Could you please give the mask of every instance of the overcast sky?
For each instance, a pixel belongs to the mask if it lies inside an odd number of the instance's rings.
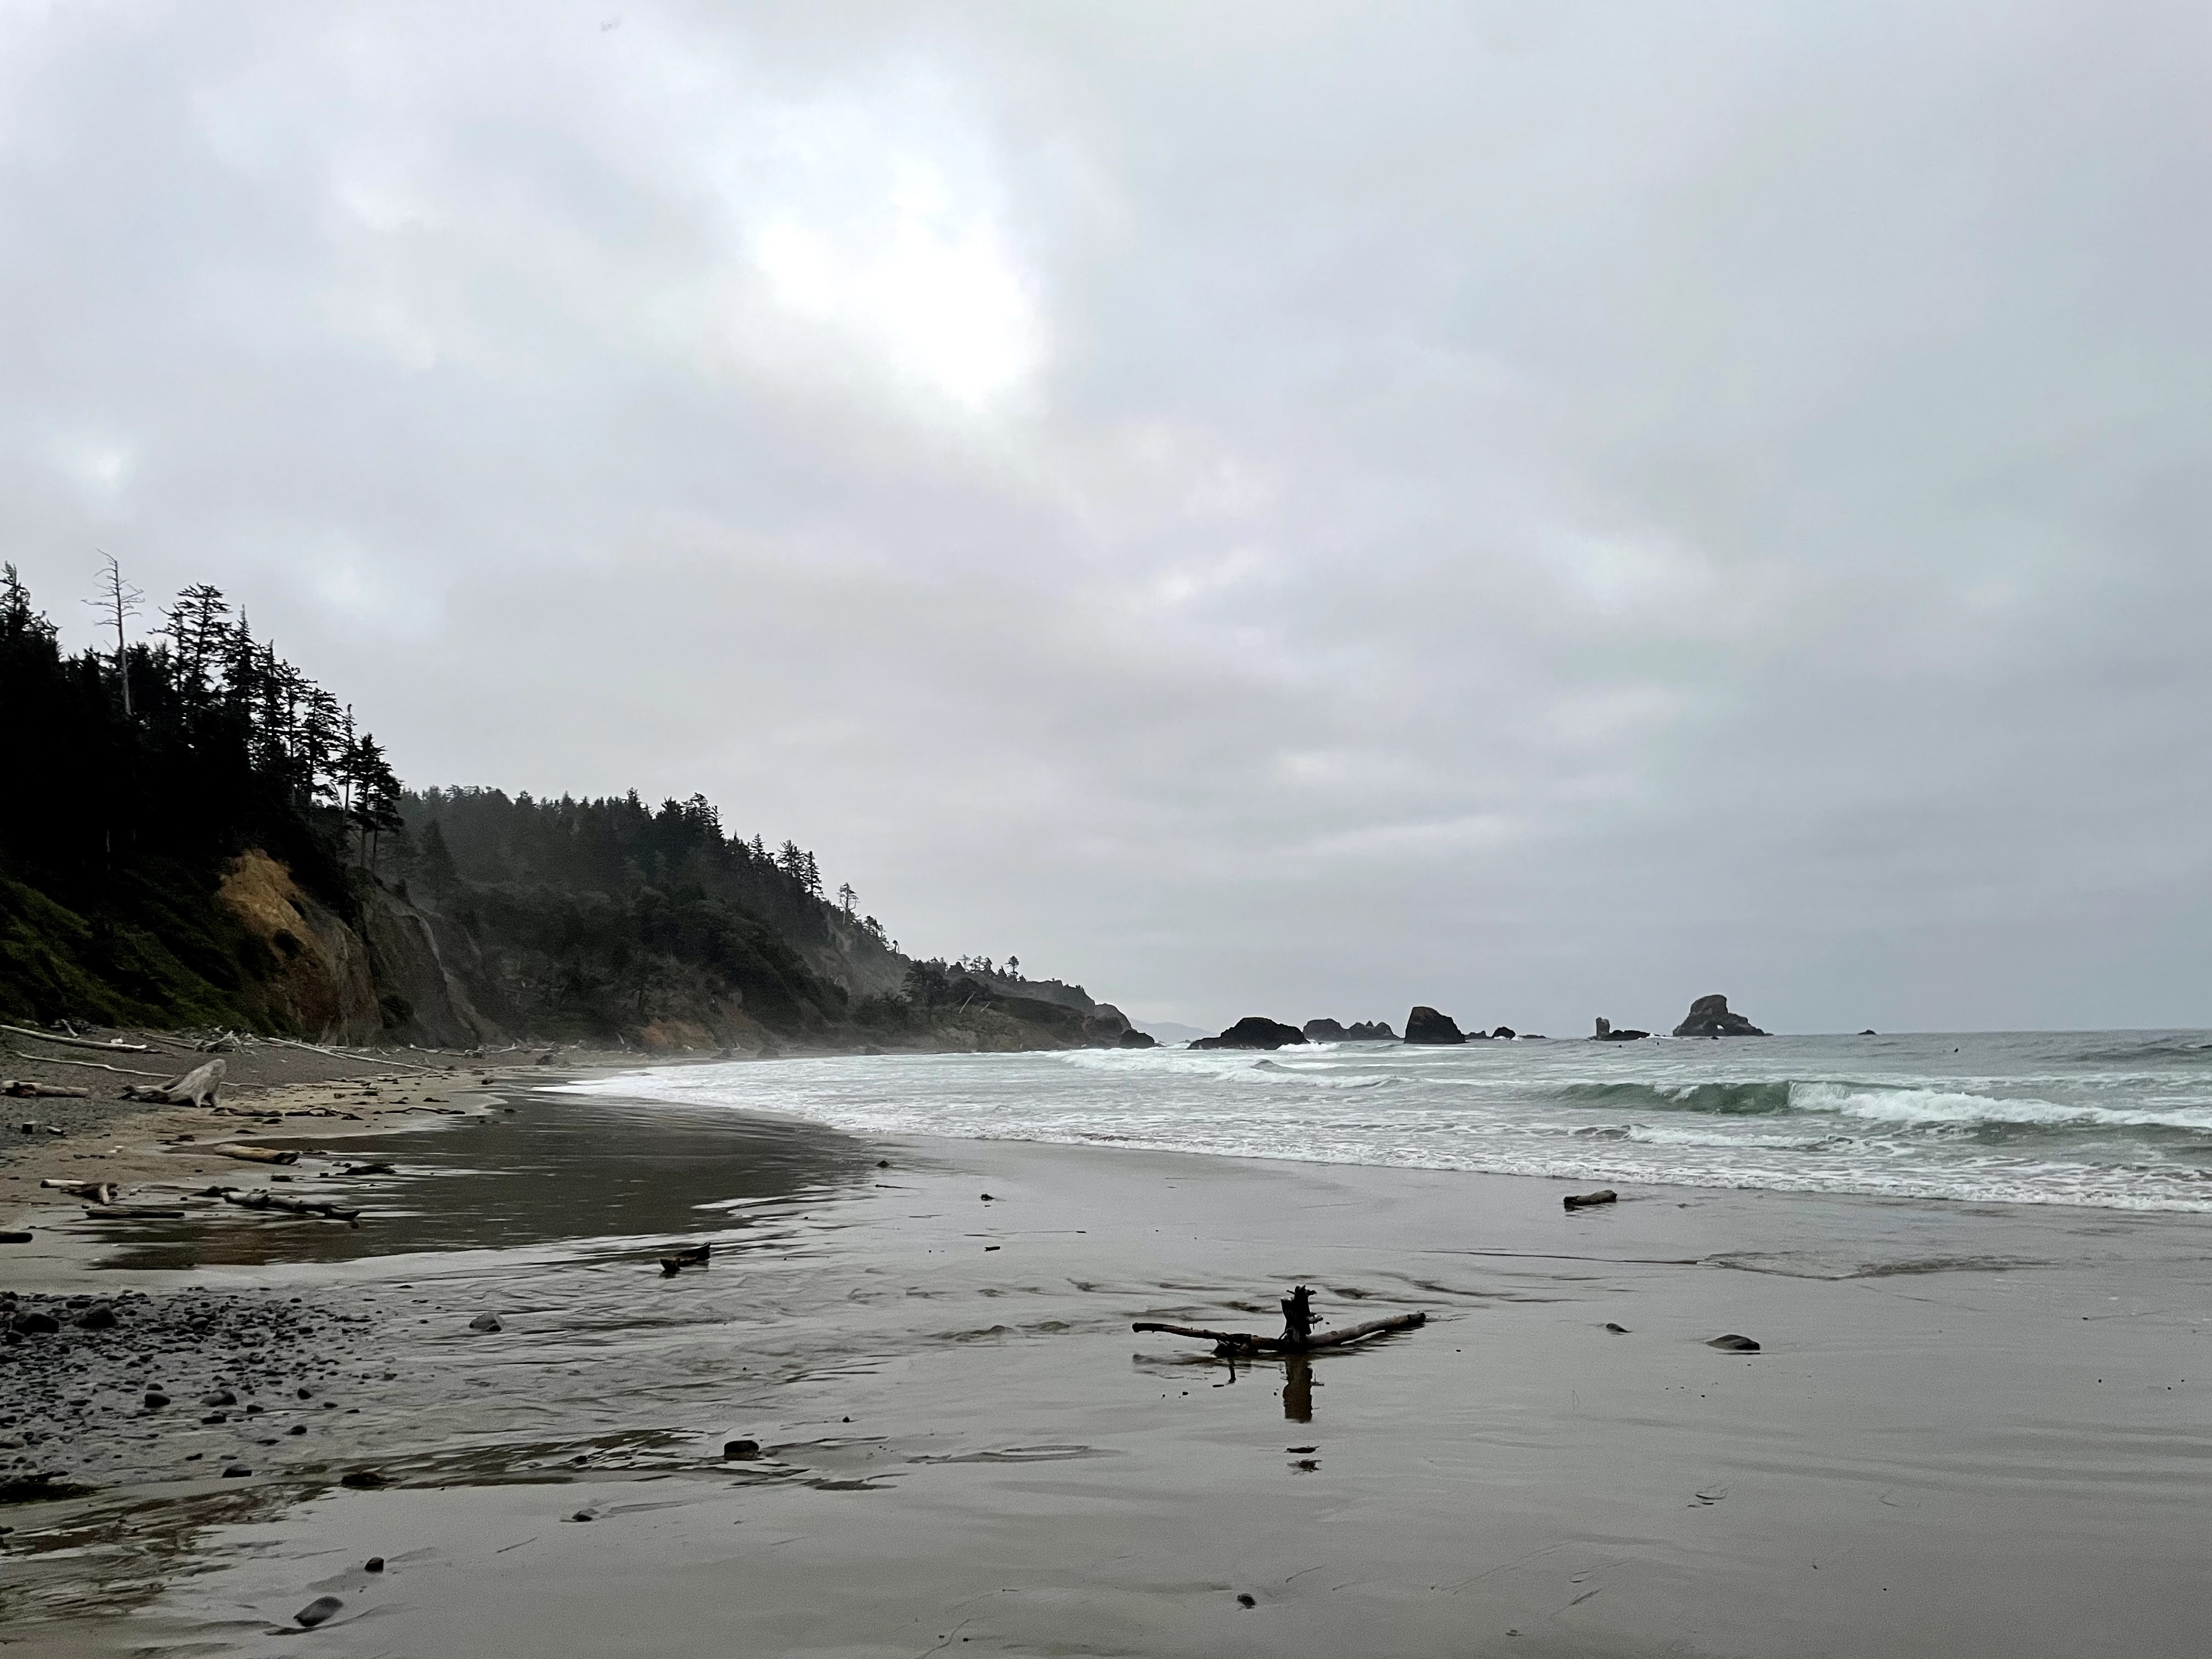
[[[0,548],[80,643],[100,547],[155,598],[210,580],[378,732],[409,782],[712,797],[731,828],[806,843],[912,951],[1012,954],[1154,1019],[1389,1018],[1418,1000],[1480,1023],[1583,1034],[1593,1015],[1656,1027],[1714,989],[1767,1026],[1809,1030],[2212,1024],[2212,558],[2211,11],[2200,3],[1267,5],[27,5],[0,0]]]

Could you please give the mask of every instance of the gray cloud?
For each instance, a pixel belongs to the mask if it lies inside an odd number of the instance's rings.
[[[410,781],[715,796],[731,823],[804,840],[915,949],[1018,953],[1158,1018],[1390,1016],[1420,999],[1477,1019],[1579,1032],[1593,1012],[1653,1024],[1714,988],[1781,1027],[2203,1023],[2207,978],[2208,428],[2207,18],[2194,8],[1565,6],[1495,8],[129,8],[17,12],[0,32],[0,530],[48,607],[70,625],[98,544],[151,590],[212,579],[370,720]]]

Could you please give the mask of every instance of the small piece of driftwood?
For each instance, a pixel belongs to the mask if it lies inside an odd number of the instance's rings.
[[[125,1206],[87,1205],[82,1211],[87,1218],[101,1220],[169,1219],[183,1218],[187,1212],[179,1208],[166,1208],[155,1206]]]
[[[1137,1333],[1158,1332],[1212,1342],[1219,1353],[1302,1352],[1346,1346],[1391,1332],[1420,1328],[1426,1323],[1427,1313],[1416,1311],[1310,1335],[1301,1340],[1248,1333],[1226,1332],[1157,1322],[1138,1322],[1132,1328]]]
[[[664,1276],[675,1276],[686,1266],[706,1266],[710,1260],[711,1243],[703,1243],[683,1249],[660,1258],[660,1265]]]
[[[1605,1188],[1584,1194],[1567,1194],[1563,1200],[1564,1208],[1569,1211],[1594,1206],[1613,1204],[1618,1201],[1618,1194],[1613,1189]]]
[[[296,1150],[252,1146],[234,1144],[222,1144],[209,1149],[219,1154],[236,1159],[264,1164],[289,1165],[297,1163],[300,1154]]]
[[[82,1088],[48,1085],[29,1080],[7,1079],[0,1081],[0,1095],[17,1097],[88,1098],[88,1091]]]
[[[43,1178],[39,1184],[43,1188],[56,1190],[101,1205],[112,1205],[121,1191],[117,1184],[110,1182],[88,1182]]]
[[[218,1057],[177,1078],[149,1089],[130,1085],[122,1091],[124,1098],[149,1103],[204,1107],[215,1105],[226,1070],[226,1062]]]

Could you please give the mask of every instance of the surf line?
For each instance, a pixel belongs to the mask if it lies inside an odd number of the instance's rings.
[[[1669,1265],[1689,1266],[1705,1265],[1710,1258],[1613,1258],[1586,1255],[1482,1249],[1438,1249],[1424,1250],[1417,1253],[1512,1259],[1568,1261],[1611,1265]]]

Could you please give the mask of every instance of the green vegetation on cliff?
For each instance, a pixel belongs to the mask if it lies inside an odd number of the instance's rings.
[[[0,815],[0,1019],[249,1027],[317,1036],[461,1046],[532,1036],[690,1048],[799,1040],[1004,1048],[1115,1040],[1127,1024],[1073,987],[1028,981],[982,959],[910,963],[847,885],[830,897],[812,853],[726,834],[708,800],[550,799],[473,787],[405,791],[349,709],[282,659],[213,587],[191,587],[164,610],[152,643],[126,639],[136,598],[111,563],[102,613],[116,646],[67,655],[10,565],[0,571],[0,690],[12,811]]]

